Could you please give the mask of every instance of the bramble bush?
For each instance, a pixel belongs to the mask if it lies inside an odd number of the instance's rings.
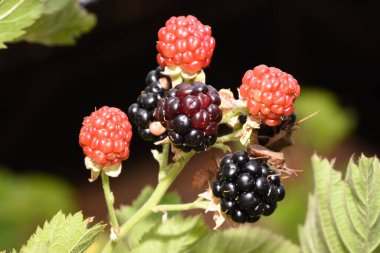
[[[299,246],[267,229],[248,225],[267,218],[278,208],[288,208],[281,202],[286,196],[283,178],[297,175],[298,171],[288,167],[282,149],[293,145],[292,134],[306,119],[312,125],[313,111],[308,112],[310,116],[296,121],[294,101],[300,96],[300,86],[295,78],[277,68],[260,65],[246,72],[238,88],[239,94],[237,100],[229,89],[216,90],[207,82],[204,70],[210,63],[216,43],[210,26],[205,25],[193,16],[171,17],[158,32],[157,59],[159,67],[149,72],[146,78],[146,86],[128,110],[128,115],[118,108],[103,106],[84,118],[79,137],[79,143],[85,155],[85,167],[91,171],[90,182],[94,181],[100,176],[110,220],[91,225],[93,218],[85,218],[82,213],[66,214],[60,211],[35,232],[19,252],[83,252],[89,249],[93,251],[112,252],[253,252],[380,252],[380,178],[380,166],[377,157],[368,158],[363,155],[349,161],[345,175],[334,169],[334,163],[314,155],[311,160],[314,179],[314,191],[310,196],[305,224],[299,227]],[[95,26],[95,16],[86,12],[76,0],[31,1],[9,0],[0,3],[0,48],[5,48],[5,44],[22,40],[50,45],[65,45],[74,44],[75,38]],[[140,137],[155,144],[157,148],[151,151],[158,164],[157,184],[155,188],[145,187],[133,204],[114,209],[115,200],[110,187],[110,177],[117,177],[122,171],[122,164],[134,150],[130,143],[134,126]],[[167,193],[168,189],[190,160],[200,152],[207,152],[211,149],[218,149],[226,154],[202,181],[209,187],[192,202],[182,204],[179,197],[175,192]],[[215,226],[213,230],[205,226],[203,215],[183,216],[183,210],[202,209],[213,215]],[[220,125],[228,126],[229,131],[222,134],[218,131]],[[242,150],[232,152],[231,146],[238,142]],[[224,230],[219,228],[224,223],[229,223],[232,227]]]

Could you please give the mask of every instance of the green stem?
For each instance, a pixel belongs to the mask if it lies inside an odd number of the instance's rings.
[[[170,186],[191,158],[196,152],[192,151],[187,153],[183,153],[182,157],[176,162],[160,168],[160,171],[164,169],[168,171],[167,175],[159,180],[159,182],[154,191],[150,197],[140,209],[125,223],[121,226],[119,230],[118,237],[115,242],[108,242],[102,252],[105,253],[111,252],[116,246],[119,241],[123,239],[130,230],[140,221],[150,214],[153,208],[159,203],[166,192]]]
[[[195,209],[205,209],[209,206],[210,202],[211,201],[195,201],[191,203],[181,204],[174,204],[158,205],[153,208],[152,209],[153,212],[157,212],[159,211],[163,212],[170,211],[183,211]]]
[[[238,141],[240,138],[242,133],[242,129],[239,129],[239,130],[235,132],[235,131],[229,134],[218,137],[217,142],[218,143],[222,143],[234,141]]]
[[[241,114],[248,114],[248,112],[246,108],[240,107],[242,108],[237,108],[231,111],[224,115],[220,123],[218,124],[225,124],[232,118],[237,116]]]
[[[114,203],[114,198],[113,194],[110,189],[109,177],[104,173],[102,171],[101,175],[103,188],[107,206],[110,219],[110,222],[112,226],[115,230],[116,232],[119,228],[119,225],[117,220],[115,210],[113,205]]]

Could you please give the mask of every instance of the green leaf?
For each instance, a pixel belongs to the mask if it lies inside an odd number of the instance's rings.
[[[28,28],[26,32],[20,39],[30,42],[39,43],[46,45],[71,45],[75,44],[75,40],[83,33],[90,31],[96,23],[96,18],[93,14],[89,14],[80,4],[78,0],[52,0],[46,1],[44,13],[38,21],[30,27]]]
[[[157,253],[178,252],[188,252],[190,247],[200,239],[207,234],[207,229],[204,224],[202,216],[198,216],[183,218],[177,214],[176,216],[169,218],[165,223],[161,222],[148,233],[143,236],[142,243],[133,249],[130,253],[140,253],[153,252]]]
[[[310,196],[309,203],[308,212],[304,226],[299,228],[299,234],[303,252],[331,252],[335,253],[346,252],[360,252],[365,253],[376,252],[380,252],[380,164],[377,158],[368,158],[362,155],[357,163],[351,159],[348,166],[346,176],[343,181],[341,173],[333,169],[333,164],[326,160],[322,160],[316,156],[313,157],[312,162],[314,174],[315,186],[314,194]]]
[[[274,234],[271,231],[264,229],[247,225],[243,225],[238,228],[231,228],[224,231],[219,231],[210,233],[195,245],[191,252],[194,253],[212,253],[216,252],[231,253],[237,252],[242,253],[294,253],[300,252],[300,248],[289,241],[278,235]]]
[[[138,224],[138,225],[131,229],[128,236],[127,241],[131,248],[135,247],[141,240],[144,234],[148,232],[161,221],[162,213],[152,213]],[[134,202],[133,200],[132,206],[123,206],[115,212],[120,225],[121,224],[125,223],[127,219],[131,217],[139,209],[140,209],[152,194],[153,192],[153,187],[147,186],[142,190],[140,194]],[[167,193],[161,200],[160,204],[177,204],[181,203],[179,195],[175,193]]]
[[[86,228],[91,221],[91,219],[83,220],[83,216],[81,212],[71,215],[65,216],[62,212],[58,212],[52,219],[50,222],[45,222],[43,228],[38,227],[36,232],[32,236],[27,243],[28,244],[21,249],[20,253],[39,253],[43,252],[68,253],[78,253],[82,252],[90,246],[95,239],[95,238],[104,228],[106,226],[99,223],[90,228]]]
[[[25,33],[25,29],[33,24],[42,14],[44,6],[40,0],[0,0],[0,48],[6,48],[5,42],[11,42],[13,41]]]

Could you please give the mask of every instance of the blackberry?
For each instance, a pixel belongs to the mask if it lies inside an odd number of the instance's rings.
[[[138,133],[143,140],[150,141],[154,141],[154,142],[162,140],[167,137],[167,132],[165,128],[157,121],[153,114],[154,111],[157,106],[159,99],[164,95],[165,91],[171,87],[171,83],[170,78],[162,75],[163,68],[159,67],[154,70],[152,70],[147,74],[145,82],[146,83],[146,87],[138,97],[137,102],[133,104],[129,107],[128,112],[129,117],[134,124],[138,127]]]
[[[240,223],[248,222],[253,223],[259,220],[262,215],[267,216],[271,215],[277,207],[277,202],[282,200],[285,196],[285,189],[278,174],[268,166],[265,159],[251,155],[244,151],[238,151],[233,154],[229,154],[224,157],[220,163],[220,167],[215,180],[212,185],[212,191],[214,196],[221,199],[220,203],[222,212],[229,216],[234,221]]]
[[[166,92],[164,98],[160,99],[154,115],[168,130],[168,135],[175,147],[179,148],[186,152],[192,150],[199,151],[203,151],[216,142],[217,136],[218,124],[222,118],[222,113],[219,107],[221,102],[218,91],[211,86],[199,82],[195,82],[191,84],[187,83],[182,83],[170,90]]]

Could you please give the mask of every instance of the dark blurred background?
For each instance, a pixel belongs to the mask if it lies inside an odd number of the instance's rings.
[[[347,117],[355,120],[356,128],[332,154],[337,154],[348,147],[347,154],[365,151],[367,155],[379,154],[380,140],[377,128],[379,83],[378,61],[380,57],[379,20],[377,1],[342,1],[320,0],[298,1],[196,1],[108,0],[89,2],[86,7],[97,15],[98,23],[95,29],[81,38],[75,47],[49,47],[24,43],[10,44],[8,50],[0,50],[0,75],[1,79],[0,106],[1,110],[0,131],[0,163],[14,171],[41,171],[57,175],[83,188],[96,187],[85,182],[90,173],[84,170],[82,152],[78,144],[78,136],[83,117],[90,114],[94,109],[106,105],[118,107],[126,111],[144,87],[145,74],[157,65],[155,60],[157,32],[169,17],[191,14],[199,18],[203,23],[211,26],[216,42],[216,48],[211,65],[206,69],[207,83],[219,88],[229,88],[236,90],[245,71],[263,63],[270,66],[275,66],[293,75],[299,82],[302,88],[315,87],[334,94],[335,103],[345,110]],[[150,146],[142,141],[135,132],[130,159],[125,165],[123,178],[132,177],[131,166],[143,170],[142,166],[155,166],[150,154]],[[323,106],[318,100],[309,102],[318,108]],[[334,125],[335,115],[331,115],[331,124]],[[140,189],[131,189],[134,195]],[[325,125],[313,126],[323,129]],[[155,176],[148,176],[154,182]]]

